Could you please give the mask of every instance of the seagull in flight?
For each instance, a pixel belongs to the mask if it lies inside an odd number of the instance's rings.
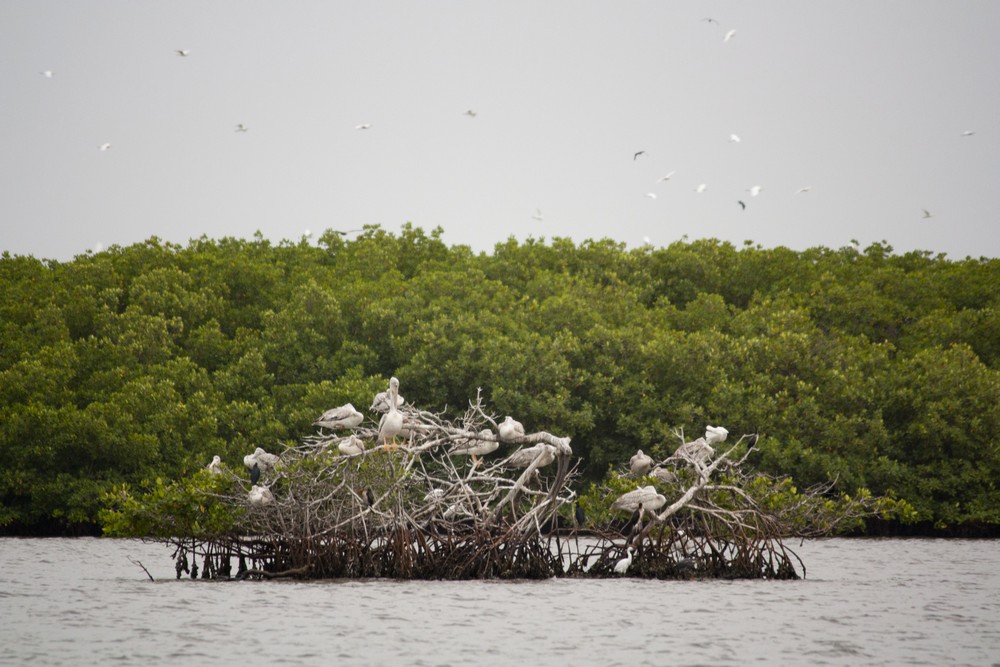
[[[738,203],[741,206],[742,210],[746,210],[746,205],[742,200],[738,200],[737,204]]]
[[[657,182],[662,182],[669,181],[675,173],[675,171],[670,171],[670,172],[658,179]]]
[[[799,188],[796,192],[796,194],[799,194],[808,192],[811,190],[811,186],[806,186]]]
[[[707,17],[702,19],[703,22],[707,22],[713,24],[717,26],[721,26],[718,21],[713,18],[709,17]]]
[[[973,136],[976,132],[972,130],[966,130],[961,133],[961,136]],[[51,76],[51,74],[48,75]]]
[[[738,135],[734,134],[730,134],[729,138],[729,142],[734,143],[740,143],[741,139]]]
[[[103,152],[108,150],[112,147],[112,143],[104,143],[99,146],[99,150]]]
[[[474,118],[477,116],[477,112],[475,110],[469,109],[463,114],[469,116],[470,118]]]
[[[535,212],[532,216],[533,219],[540,222],[544,220],[544,218],[540,209],[536,208]]]
[[[729,41],[736,33],[736,29],[730,29],[726,34],[724,38],[724,43]]]
[[[706,183],[701,183],[695,188],[695,192],[699,194],[700,194],[704,193],[707,187]]]
[[[190,54],[190,50],[186,49],[178,49],[174,51],[178,55],[182,57],[186,57]]]
[[[41,75],[45,77],[46,78],[53,78],[54,74],[52,70],[45,70],[41,72]]]
[[[636,152],[635,152],[632,160],[636,160],[640,155],[644,155],[646,153],[644,150],[640,150]]]
[[[931,213],[926,209],[922,209],[923,213],[922,217],[923,219],[927,219],[933,217]]]
[[[646,192],[646,197],[654,200],[658,197],[657,196],[656,194],[652,192],[648,192],[647,194]]]
[[[355,125],[355,129],[360,130],[366,130],[371,128],[371,124],[367,123],[363,123],[356,126]]]
[[[248,128],[242,123],[238,123],[235,129],[235,132],[244,133],[248,131]]]
[[[750,187],[747,191],[749,192],[752,197],[757,197],[760,192],[762,188],[758,185],[757,185]]]

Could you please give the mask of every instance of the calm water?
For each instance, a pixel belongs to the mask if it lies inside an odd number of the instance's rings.
[[[0,539],[0,664],[214,664],[491,665],[740,665],[750,663],[790,665],[1000,665],[1000,541],[888,540],[817,540],[794,546],[807,566],[807,579],[790,582],[665,582],[631,579],[503,583],[354,581],[322,582],[219,582],[175,580],[169,549],[159,544],[92,539]],[[153,583],[131,559],[141,561],[156,579]]]

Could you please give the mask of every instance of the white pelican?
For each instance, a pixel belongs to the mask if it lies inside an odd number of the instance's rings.
[[[706,428],[705,439],[710,446],[720,443],[726,440],[728,436],[728,430],[723,427],[719,426],[718,427],[709,425]]]
[[[399,381],[395,376],[390,379],[388,402],[388,411],[382,417],[379,424],[378,439],[378,444],[388,444],[390,440],[395,447],[395,438],[399,434],[403,427],[403,414],[397,410]]]
[[[364,452],[364,444],[362,440],[352,433],[350,436],[342,440],[338,444],[338,451],[343,454],[349,456],[355,456]]]
[[[513,453],[507,460],[507,464],[512,467],[521,468],[527,468],[537,457],[539,460],[538,467],[549,465],[555,460],[556,448],[551,445],[541,443],[531,447],[519,450]]]
[[[639,449],[636,454],[631,457],[629,463],[630,469],[633,474],[637,476],[643,476],[648,473],[653,464],[653,459],[649,456]]]
[[[257,446],[254,453],[244,457],[244,464],[248,469],[252,469],[254,464],[257,464],[261,472],[265,472],[275,466],[280,458],[277,455],[271,454]]]
[[[335,430],[342,429],[354,428],[361,424],[364,418],[363,414],[356,410],[350,402],[342,406],[325,411],[314,423],[314,425]]]
[[[657,467],[651,472],[651,476],[662,482],[669,483],[673,483],[677,481],[677,476],[673,471],[662,467]]]
[[[515,438],[521,437],[525,435],[525,431],[523,425],[512,417],[508,415],[503,422],[498,425],[498,434],[501,441],[507,442]]]
[[[272,503],[274,500],[273,494],[267,486],[262,486],[254,485],[249,492],[249,500],[251,504],[260,506]]]
[[[671,458],[677,457],[696,464],[703,465],[714,455],[715,451],[708,443],[705,438],[701,437],[693,441],[681,444]]]
[[[627,549],[627,556],[617,561],[614,567],[614,573],[621,575],[625,574],[632,563],[634,550],[630,545]]]
[[[389,400],[389,390],[377,393],[370,407],[370,411],[382,413],[388,412],[390,403]],[[397,384],[396,407],[402,407],[406,400],[401,396],[398,395],[398,380],[396,380]],[[390,386],[392,381],[390,380]]]
[[[456,443],[450,448],[448,453],[452,455],[467,455],[471,457],[474,465],[478,465],[478,461],[477,457],[494,452],[499,446],[499,441],[494,438],[491,430],[484,429],[479,432],[479,438],[472,438]]]
[[[657,492],[654,486],[649,485],[632,490],[622,495],[612,504],[612,508],[632,512],[638,510],[640,506],[645,510],[655,511],[666,504],[666,497]]]
[[[221,465],[221,457],[218,455],[214,455],[212,462],[208,464],[207,468],[212,474],[217,474],[222,472]]]

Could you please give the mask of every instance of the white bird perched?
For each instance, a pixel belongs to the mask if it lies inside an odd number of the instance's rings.
[[[699,194],[700,194],[704,193],[707,188],[707,184],[703,183],[701,183],[695,188],[695,192]]]
[[[734,134],[730,134],[729,137],[729,142],[736,143],[740,143],[741,139],[738,135]]]
[[[725,427],[707,425],[706,428],[705,439],[710,446],[720,443],[726,440],[728,436],[728,431]]]
[[[389,397],[390,395],[390,390],[386,390],[375,395],[372,403],[369,409],[374,412],[384,413],[388,412],[390,405]],[[390,389],[393,380],[395,380],[397,386],[396,403],[396,407],[402,407],[406,400],[398,394],[398,381],[395,377],[390,380]]]
[[[244,464],[247,469],[252,469],[256,462],[261,472],[265,472],[276,465],[279,459],[277,455],[271,454],[257,446],[254,453],[244,457]]]
[[[538,467],[542,467],[550,464],[555,460],[556,449],[554,446],[544,443],[540,443],[531,447],[518,450],[512,454],[508,458],[506,462],[508,466],[518,468],[526,468],[532,464],[538,458]]]
[[[355,428],[362,423],[364,416],[361,412],[357,411],[350,402],[342,406],[325,411],[314,423],[314,425],[334,430],[341,429]]]
[[[632,563],[634,550],[630,545],[627,549],[627,556],[617,561],[614,566],[614,573],[621,575],[625,574]]]
[[[762,189],[758,184],[747,189],[751,196],[754,197],[758,196]]]
[[[671,458],[680,458],[695,464],[703,465],[714,455],[715,451],[708,443],[705,438],[701,437],[693,441],[685,443],[679,446]]]
[[[647,474],[651,468],[654,462],[652,458],[640,449],[631,457],[629,462],[630,470],[635,476],[642,476]]]
[[[399,380],[395,377],[391,377],[389,386],[388,409],[382,416],[379,424],[378,439],[378,444],[389,444],[390,440],[395,446],[395,439],[399,434],[403,427],[403,414],[397,409],[398,401],[398,394]]]
[[[248,130],[247,126],[243,123],[238,123],[234,131],[238,133],[244,133],[248,131]]]
[[[254,485],[249,492],[249,502],[254,505],[260,506],[269,504],[274,501],[273,495],[269,488],[265,486]]]
[[[523,425],[512,417],[508,415],[503,422],[498,425],[498,435],[500,440],[504,442],[508,442],[515,438],[521,437],[525,435],[525,431]]]
[[[178,55],[182,57],[186,57],[190,54],[190,50],[186,49],[176,49],[175,52]]]
[[[499,446],[499,441],[495,439],[491,430],[484,429],[479,432],[478,438],[472,438],[456,443],[449,449],[448,453],[452,455],[466,455],[471,456],[474,465],[478,464],[477,457],[494,452]]]
[[[635,512],[641,505],[644,510],[654,511],[666,504],[666,497],[657,492],[654,486],[649,485],[632,490],[622,495],[612,504],[612,508],[631,512]]]
[[[667,483],[673,483],[677,481],[677,475],[672,471],[666,468],[660,467],[656,467],[650,474],[659,481]]]
[[[730,29],[726,34],[724,37],[724,43],[729,41],[736,33],[736,29]]]
[[[110,143],[104,143],[99,146],[99,150],[102,151],[106,151],[112,148],[112,144]]]
[[[214,474],[218,474],[222,472],[221,465],[221,457],[218,455],[214,455],[212,462],[207,465],[207,469]]]
[[[372,125],[368,123],[364,123],[355,126],[355,129],[360,130],[365,130],[369,129],[373,126]]]
[[[365,450],[363,441],[352,433],[350,436],[342,440],[338,444],[338,451],[342,454],[349,456],[355,456],[364,452]]]

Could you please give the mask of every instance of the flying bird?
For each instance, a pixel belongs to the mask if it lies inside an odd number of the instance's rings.
[[[726,34],[724,37],[724,43],[730,41],[731,38],[736,34],[736,30],[734,29],[730,29]]]
[[[41,75],[45,77],[46,78],[53,78],[54,74],[52,70],[45,70],[41,72]]]
[[[742,209],[742,210],[746,210],[746,204],[742,200],[738,200],[738,205],[740,205]]]
[[[730,134],[729,137],[729,142],[734,143],[740,143],[741,139],[738,135],[734,134]]]
[[[477,114],[476,110],[469,109],[463,114],[468,116],[471,118],[475,118]]]
[[[966,130],[961,133],[961,136],[973,136],[976,132],[972,130]],[[48,75],[46,76],[51,76],[51,72],[50,72],[46,74]]]
[[[662,182],[669,181],[675,173],[675,171],[670,171],[670,172],[663,176],[658,179],[657,182]]]
[[[99,146],[99,150],[103,152],[108,150],[112,148],[112,144],[110,143],[104,143]]]
[[[544,220],[544,218],[540,209],[536,208],[535,212],[532,216],[533,219],[540,222]]]
[[[646,154],[646,151],[642,150],[638,150],[640,151],[635,152],[633,158],[634,162],[640,155],[642,155]]]
[[[762,188],[758,184],[747,189],[747,190],[753,198],[754,197],[758,196]]]
[[[922,217],[923,219],[927,219],[933,217],[931,213],[926,209],[922,209],[923,213]]]
[[[813,188],[810,186],[806,186],[799,188],[796,192],[796,194],[799,194],[808,192]]]
[[[355,125],[355,129],[360,130],[366,130],[372,128],[371,124],[367,123],[363,123],[356,126]]]
[[[704,183],[698,185],[695,189],[696,193],[700,194],[704,193],[708,186]]]
[[[718,26],[720,26],[719,22],[713,18],[709,17],[705,17],[707,18],[700,19],[704,22],[712,23]]]
[[[645,196],[648,198],[656,200],[657,196],[656,194],[652,192],[648,192]]]
[[[186,49],[178,49],[174,51],[178,55],[182,57],[186,57],[190,54],[190,50]]]
[[[235,132],[242,133],[244,133],[248,131],[248,129],[246,125],[242,123],[238,123],[235,129]]]

